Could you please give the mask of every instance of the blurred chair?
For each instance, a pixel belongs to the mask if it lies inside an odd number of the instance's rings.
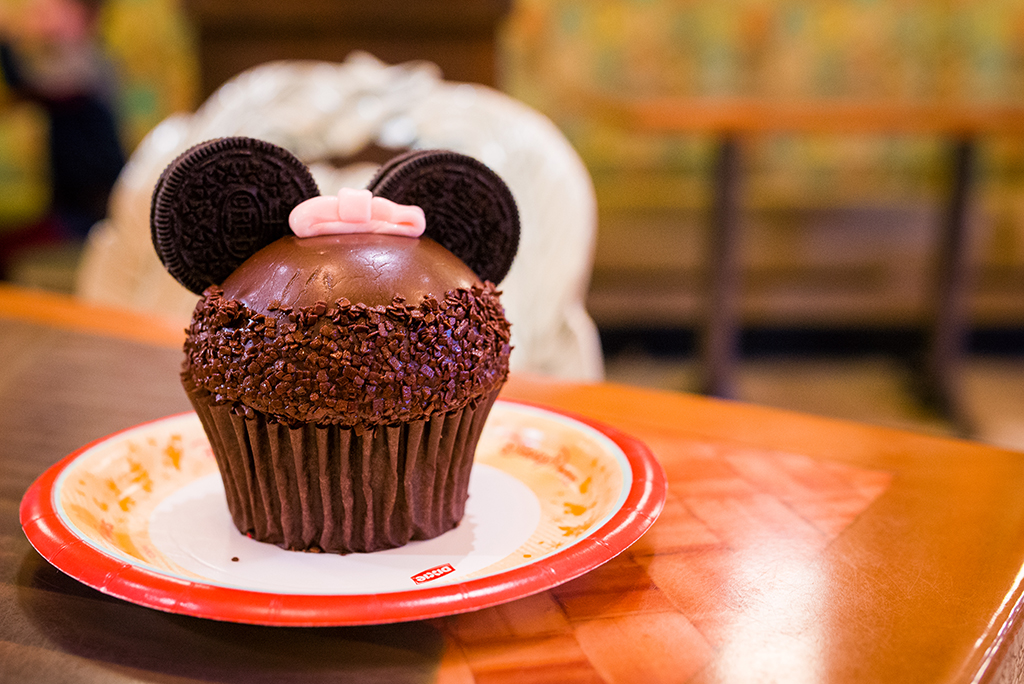
[[[244,72],[222,86],[192,115],[174,115],[157,126],[135,150],[114,189],[108,218],[91,231],[77,278],[77,294],[85,300],[159,312],[187,321],[197,298],[166,274],[150,243],[149,210],[152,190],[161,171],[175,156],[194,144],[217,137],[241,135],[267,140],[290,150],[309,165],[324,195],[336,192],[339,187],[364,187],[387,154],[409,148],[448,148],[480,159],[505,179],[520,208],[522,231],[518,257],[501,286],[506,313],[513,324],[512,370],[583,380],[598,380],[604,375],[598,332],[584,307],[596,237],[596,203],[588,171],[560,131],[545,117],[516,100],[485,86],[444,82],[436,66],[425,61],[389,66],[364,53],[353,53],[344,63],[304,62],[272,62]]]

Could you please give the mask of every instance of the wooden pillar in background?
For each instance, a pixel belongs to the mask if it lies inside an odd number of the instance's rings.
[[[363,50],[390,64],[413,60],[428,60],[439,65],[446,80],[496,85],[496,35],[498,27],[511,8],[511,0],[309,0],[184,0],[184,6],[198,36],[203,100],[233,76],[256,65],[275,60],[294,59],[341,62],[354,50]]]

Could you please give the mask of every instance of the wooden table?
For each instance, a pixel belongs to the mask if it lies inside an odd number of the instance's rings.
[[[0,495],[0,682],[481,682],[1019,682],[1024,666],[1020,617],[1024,586],[1024,455],[969,442],[943,439],[706,398],[602,384],[577,385],[525,377],[512,378],[504,395],[577,412],[618,427],[648,443],[670,478],[667,506],[657,523],[640,541],[609,564],[547,592],[487,610],[423,622],[356,628],[271,628],[221,623],[159,612],[107,597],[61,574],[31,549],[18,524],[18,504],[26,488],[46,468],[76,447],[112,431],[188,408],[177,379],[181,331],[154,319],[80,306],[69,300],[0,286]]]
[[[972,230],[973,190],[978,143],[991,136],[1024,134],[1024,107],[971,103],[825,100],[819,101],[775,101],[760,99],[657,97],[634,99],[580,94],[576,105],[628,130],[683,135],[711,135],[719,141],[714,173],[706,315],[701,328],[700,343],[704,374],[703,389],[716,397],[734,397],[736,362],[739,353],[741,277],[739,266],[745,169],[742,141],[759,136],[786,134],[847,136],[857,134],[931,136],[949,143],[949,181],[936,239],[931,311],[926,312],[928,330],[915,384],[921,399],[949,419],[964,435],[973,433],[972,420],[963,407],[959,385],[964,351],[970,327],[968,299],[972,284]]]

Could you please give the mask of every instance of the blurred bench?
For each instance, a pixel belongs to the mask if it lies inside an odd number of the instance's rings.
[[[706,306],[700,329],[700,352],[704,377],[701,389],[712,395],[731,398],[735,393],[735,370],[739,351],[741,279],[738,256],[742,243],[741,216],[744,180],[743,139],[780,133],[844,135],[868,134],[936,136],[948,141],[950,178],[944,201],[932,286],[932,308],[928,316],[926,345],[916,372],[918,396],[969,435],[970,421],[963,408],[958,385],[969,322],[966,308],[972,280],[972,265],[968,248],[971,243],[972,180],[975,172],[978,141],[990,135],[1024,135],[1024,107],[898,102],[814,101],[773,102],[754,99],[712,99],[661,97],[630,99],[586,95],[581,103],[589,111],[627,130],[685,135],[712,135],[718,140],[713,179],[712,234],[710,245]]]

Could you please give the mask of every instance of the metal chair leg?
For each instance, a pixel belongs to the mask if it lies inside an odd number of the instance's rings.
[[[955,141],[952,150],[952,181],[938,247],[933,309],[929,323],[926,346],[918,380],[922,401],[953,424],[962,435],[968,436],[974,432],[972,421],[965,408],[962,396],[962,380],[965,349],[969,332],[969,295],[972,283],[971,254],[971,192],[976,163],[976,145],[973,139],[966,137]]]
[[[735,377],[740,345],[739,303],[740,299],[739,248],[740,244],[741,154],[739,142],[733,137],[724,137],[719,145],[714,178],[714,191],[710,230],[708,271],[704,325],[700,333],[700,353],[703,373],[702,392],[727,399],[735,396]]]

